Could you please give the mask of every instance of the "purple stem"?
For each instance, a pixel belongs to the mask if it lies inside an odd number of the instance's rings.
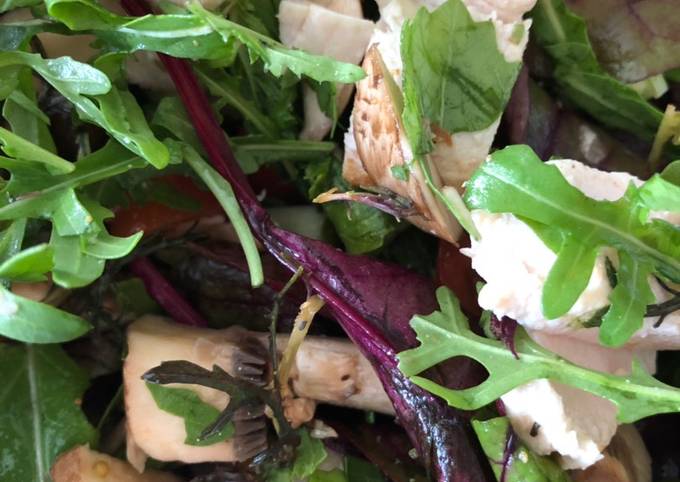
[[[165,278],[157,269],[149,259],[145,257],[140,257],[133,260],[129,266],[131,272],[142,280],[147,290],[153,299],[157,301],[162,308],[168,313],[179,323],[192,326],[204,327],[208,325],[207,321],[203,318]]]
[[[442,401],[411,383],[398,369],[395,350],[378,326],[389,332],[391,326],[384,326],[390,318],[394,329],[401,332],[401,342],[392,333],[391,339],[400,349],[405,347],[405,341],[415,338],[406,321],[416,312],[397,312],[403,296],[397,285],[391,295],[394,307],[387,302],[381,311],[374,302],[365,299],[359,289],[352,286],[356,281],[380,290],[383,283],[371,269],[382,269],[383,265],[364,257],[351,257],[322,243],[288,232],[276,226],[259,202],[235,159],[227,138],[215,116],[208,99],[198,82],[189,63],[183,60],[159,54],[175,86],[210,160],[217,171],[229,181],[253,231],[270,253],[291,270],[304,267],[307,284],[324,299],[349,337],[372,363],[401,421],[427,467],[439,482],[481,480],[490,480],[489,471],[485,470],[474,438],[466,421]],[[152,12],[144,0],[122,0],[122,5],[133,15],[144,15]],[[431,287],[420,304],[431,312],[436,306],[429,305],[434,299]],[[423,289],[419,286],[412,290],[411,296],[421,296]],[[396,270],[387,266],[386,271]]]

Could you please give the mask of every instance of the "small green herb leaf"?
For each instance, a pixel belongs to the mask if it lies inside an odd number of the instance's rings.
[[[415,315],[410,322],[421,344],[417,347],[399,354],[399,367],[415,384],[443,398],[451,405],[464,410],[475,410],[492,402],[509,391],[530,381],[545,378],[584,390],[609,400],[618,407],[618,420],[622,423],[631,423],[651,415],[680,411],[680,390],[657,381],[646,372],[636,360],[633,364],[631,376],[617,376],[586,369],[571,363],[544,349],[531,340],[523,329],[518,328],[515,338],[515,347],[519,359],[500,341],[488,339],[474,333],[460,308],[459,302],[448,289],[443,287],[436,290],[440,309],[428,316]],[[448,389],[418,374],[443,361],[456,356],[469,357],[484,365],[490,376],[478,386],[461,390]]]
[[[79,317],[45,304],[33,301],[16,295],[0,285],[0,335],[17,340],[29,343],[59,343],[72,340],[86,333],[91,327],[89,323]]]
[[[431,13],[422,7],[414,19],[406,22],[402,30],[401,55],[404,65],[404,115],[409,139],[416,154],[422,154],[429,151],[430,139],[422,139],[429,134],[429,128],[419,126],[425,122],[430,122],[450,133],[476,131],[486,128],[496,120],[504,110],[519,70],[520,63],[508,63],[498,49],[495,30],[491,21],[474,22],[462,0],[449,0]]]
[[[157,406],[162,410],[182,418],[184,422],[186,433],[185,445],[205,446],[214,444],[231,438],[234,433],[234,424],[230,423],[213,435],[201,440],[200,436],[204,429],[217,419],[220,414],[219,410],[203,401],[195,392],[189,389],[170,387],[155,384],[147,383],[148,388],[152,395]]]
[[[52,248],[48,244],[44,243],[26,249],[18,253],[0,264],[0,278],[4,278],[11,281],[32,282],[46,280],[45,273],[50,272],[54,265]]]
[[[505,482],[568,482],[572,480],[558,464],[548,456],[539,456],[520,442],[516,447],[505,473]],[[503,470],[502,463],[511,427],[506,417],[498,417],[485,421],[473,420],[472,425],[498,481]]]
[[[560,248],[556,265],[551,272],[542,299],[545,316],[558,316],[568,311],[585,287],[592,271],[592,258],[599,248],[609,246],[616,248],[622,258],[628,258],[625,269],[619,271],[617,290],[611,295],[612,307],[600,332],[601,342],[620,345],[641,326],[645,303],[651,303],[645,276],[655,272],[676,281],[680,279],[680,231],[665,221],[647,219],[649,212],[646,202],[650,202],[657,208],[668,202],[668,210],[680,203],[680,189],[673,188],[666,182],[652,179],[650,186],[638,188],[631,184],[623,197],[615,202],[593,200],[569,184],[556,167],[544,164],[528,146],[512,146],[493,153],[490,161],[483,164],[468,183],[465,198],[470,209],[482,209],[492,212],[508,212],[537,224],[549,227],[549,231],[559,230],[566,241]]]
[[[4,389],[0,393],[0,425],[3,429],[0,433],[0,450],[4,461],[0,465],[0,479],[4,482],[24,482],[28,481],[43,482],[50,480],[49,471],[56,456],[76,446],[96,442],[97,434],[80,409],[79,401],[88,385],[88,377],[58,346],[10,345],[0,345],[0,369],[5,375]]]

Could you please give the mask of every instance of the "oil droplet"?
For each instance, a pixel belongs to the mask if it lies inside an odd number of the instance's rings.
[[[93,470],[96,476],[103,478],[107,477],[110,471],[110,468],[108,463],[104,461],[97,461],[93,466]]]

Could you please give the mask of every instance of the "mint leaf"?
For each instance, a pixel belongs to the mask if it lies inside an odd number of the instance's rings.
[[[492,21],[474,22],[462,0],[449,0],[430,14],[423,6],[414,19],[406,22],[402,29],[401,55],[404,66],[404,122],[409,139],[416,155],[430,151],[429,128],[422,123],[429,122],[450,133],[482,130],[494,122],[504,110],[519,71],[520,63],[508,63],[498,49],[495,30]]]
[[[524,444],[518,443],[511,457],[505,475],[505,482],[568,482],[572,480],[558,464],[548,456],[541,456],[528,449]],[[502,463],[507,444],[508,435],[512,429],[506,417],[499,417],[484,421],[472,420],[472,426],[478,437],[483,450],[488,459],[498,481],[503,470]]]
[[[411,326],[416,332],[420,345],[416,348],[399,353],[399,368],[414,383],[446,400],[452,406],[466,410],[475,410],[491,403],[509,391],[530,381],[545,378],[581,389],[609,400],[617,406],[619,423],[631,423],[651,415],[680,411],[680,390],[658,381],[645,372],[637,360],[633,363],[631,376],[617,376],[591,370],[575,365],[544,349],[531,340],[523,329],[518,328],[515,339],[515,347],[519,359],[501,342],[482,337],[473,332],[454,295],[445,287],[437,289],[440,310],[427,316],[415,315],[411,321]],[[489,373],[488,378],[478,386],[462,390],[453,390],[442,386],[426,378],[417,375],[443,361],[458,356],[469,357],[481,363]]]
[[[0,367],[6,378],[5,389],[0,394],[0,424],[3,428],[0,434],[0,452],[3,461],[0,465],[0,479],[4,482],[24,482],[28,481],[43,482],[50,480],[49,471],[57,456],[76,446],[96,442],[97,434],[80,409],[79,402],[88,384],[87,376],[58,346],[8,345],[0,345]]]
[[[234,435],[234,423],[229,423],[218,432],[202,440],[200,436],[203,431],[220,416],[220,410],[205,402],[193,390],[182,388],[169,387],[151,383],[146,383],[147,387],[151,393],[157,406],[162,410],[182,418],[184,422],[186,433],[185,444],[195,446],[208,446],[229,439]]]
[[[468,183],[465,197],[468,207],[496,213],[509,213],[561,232],[567,242],[561,246],[557,260],[550,273],[543,294],[542,302],[545,316],[559,317],[568,311],[585,287],[592,271],[592,255],[601,247],[610,246],[616,248],[625,266],[619,272],[619,288],[609,297],[612,304],[607,319],[600,332],[600,341],[613,347],[622,344],[641,326],[645,303],[653,302],[642,278],[654,272],[675,281],[680,280],[680,231],[666,221],[647,221],[649,211],[644,200],[651,202],[649,194],[639,193],[659,192],[659,181],[655,181],[650,187],[636,188],[632,183],[623,197],[615,202],[592,200],[567,182],[556,167],[544,164],[528,146],[512,146],[493,153],[490,162],[483,163]],[[668,188],[664,193],[671,197],[670,209],[678,199],[680,190]]]

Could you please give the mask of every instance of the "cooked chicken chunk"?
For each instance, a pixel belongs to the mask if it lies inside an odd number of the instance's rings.
[[[420,214],[409,219],[421,228],[446,240],[455,241],[461,232],[457,222],[440,201],[435,199],[419,174],[406,181],[395,178],[391,168],[410,164],[414,159],[404,133],[399,127],[400,111],[392,105],[384,84],[384,77],[389,71],[397,86],[401,86],[402,64],[400,53],[401,28],[405,20],[414,16],[420,6],[432,10],[444,3],[443,0],[393,0],[389,2],[380,2],[381,18],[372,37],[364,66],[368,76],[358,84],[350,128],[345,137],[345,156],[343,174],[350,183],[367,188],[385,188],[413,201]],[[499,124],[499,118],[492,125],[478,132],[463,132],[452,135],[435,132],[434,149],[427,160],[435,185],[445,193],[450,190],[462,190],[463,183],[487,156]],[[494,1],[464,0],[465,5],[474,21],[492,20],[496,31],[498,48],[509,62],[519,61],[526,45],[530,21],[522,19],[522,15],[533,7],[535,0],[509,1]],[[518,25],[525,30],[519,40],[510,38]],[[375,67],[381,63],[385,65],[384,71]],[[419,169],[411,169],[412,174]]]
[[[322,1],[282,0],[279,9],[280,40],[287,46],[298,48],[315,54],[328,56],[340,61],[357,64],[361,61],[374,28],[373,22],[363,19],[360,2],[331,0]],[[306,85],[303,91],[304,101],[305,121],[300,137],[304,139],[321,140],[331,129],[333,121],[322,112],[315,91]],[[342,111],[347,105],[353,89],[352,85],[338,85],[336,104],[338,112]]]

